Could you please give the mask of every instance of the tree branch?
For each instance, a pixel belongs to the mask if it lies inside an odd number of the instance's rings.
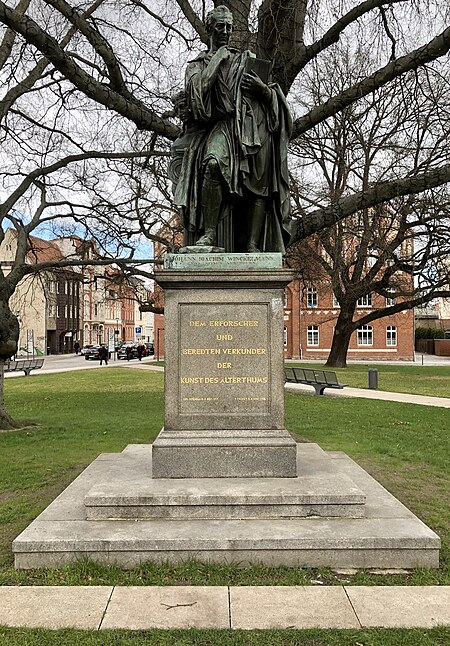
[[[391,5],[395,3],[405,2],[408,0],[366,0],[352,9],[335,23],[319,40],[312,44],[303,48],[294,60],[294,64],[297,69],[297,73],[311,60],[317,56],[321,52],[333,44],[339,41],[340,36],[347,27],[367,13],[377,8],[382,7],[387,4]]]
[[[170,154],[164,151],[160,152],[156,151],[131,152],[113,153],[94,151],[86,151],[86,152],[68,156],[61,159],[51,165],[37,168],[26,176],[21,183],[11,195],[0,206],[0,220],[8,215],[17,201],[29,188],[39,178],[50,174],[72,163],[89,159],[116,159],[155,156],[167,156]]]
[[[170,139],[175,139],[179,133],[179,128],[169,121],[163,119],[137,99],[130,99],[101,83],[88,74],[68,56],[55,39],[41,29],[37,23],[27,16],[23,16],[0,1],[0,21],[18,33],[29,43],[35,47],[69,80],[88,97],[112,110],[114,110],[126,118],[135,123],[138,128],[155,132]]]
[[[188,0],[176,0],[180,8],[184,15],[196,32],[203,43],[208,44],[208,39],[204,24],[194,11]]]
[[[326,119],[334,115],[353,103],[358,99],[371,93],[391,81],[409,71],[414,70],[446,54],[450,49],[450,26],[440,34],[423,46],[393,61],[373,74],[312,110],[307,114],[297,119],[294,123],[292,139],[294,139],[300,135]]]
[[[410,194],[416,194],[431,188],[437,187],[450,182],[450,163],[439,168],[433,169],[421,174],[401,179],[381,182],[369,189],[341,199],[328,207],[314,211],[303,218],[296,221],[289,245],[304,239],[317,232],[327,228],[349,216],[357,212],[383,203],[393,198]]]

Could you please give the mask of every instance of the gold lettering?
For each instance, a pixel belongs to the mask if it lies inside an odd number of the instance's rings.
[[[197,327],[202,327],[206,326],[206,323],[204,321],[194,320],[190,320],[189,323],[190,326]]]
[[[228,369],[232,367],[232,364],[230,363],[224,363],[220,362],[218,363],[217,364],[217,368],[226,368]]]
[[[266,348],[222,348],[222,353],[230,355],[265,355],[267,352]]]
[[[228,341],[233,339],[233,336],[230,334],[219,334],[215,336],[218,341]]]
[[[211,321],[210,319],[209,324],[212,327],[257,327],[260,323],[257,321],[249,320],[221,321]]]
[[[221,353],[221,349],[219,348],[183,348],[181,352],[182,352],[183,355],[220,355]]]

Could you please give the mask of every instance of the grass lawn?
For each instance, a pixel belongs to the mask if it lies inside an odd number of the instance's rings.
[[[357,399],[286,395],[286,427],[302,439],[317,442],[326,450],[342,450],[355,459],[442,537],[441,570],[418,570],[409,574],[388,576],[360,572],[353,576],[339,576],[328,570],[256,566],[246,568],[188,563],[177,566],[166,564],[148,564],[130,571],[83,562],[58,570],[14,571],[11,542],[99,453],[121,451],[127,444],[151,442],[161,429],[163,422],[163,374],[149,371],[103,369],[5,380],[7,409],[18,419],[39,425],[0,435],[0,584],[109,584],[278,585],[309,584],[318,578],[328,584],[407,584],[450,584],[449,451],[448,429],[450,416],[448,409]]]
[[[78,630],[64,630],[58,631],[0,628],[0,645],[5,646],[72,646],[76,644],[80,646],[254,646],[442,646],[449,644],[450,630],[443,628],[437,628],[428,630],[382,629],[358,630],[260,630],[256,631],[186,630],[155,630],[141,631],[107,630],[96,632],[90,632]]]
[[[450,526],[448,507],[450,486],[448,469],[449,451],[448,434],[449,410],[366,400],[286,395],[286,427],[300,438],[318,442],[325,449],[345,451],[365,467],[437,532],[444,539],[440,571],[418,570],[408,574],[378,576],[362,572],[352,576],[338,575],[327,569],[247,567],[208,565],[189,562],[181,565],[147,564],[131,571],[85,562],[57,570],[15,571],[12,564],[11,542],[56,496],[86,466],[100,453],[121,451],[127,444],[152,442],[163,425],[163,374],[149,371],[103,369],[6,380],[6,399],[8,410],[16,418],[36,426],[0,434],[0,585],[92,585],[96,584],[147,585],[307,585],[319,579],[326,584],[450,584],[449,564]],[[0,628],[0,646],[138,646],[297,646],[443,646],[450,642],[450,630],[445,628],[426,630],[310,630],[230,631],[208,630],[90,631],[68,630],[58,631]]]
[[[339,377],[339,381],[355,388],[368,388],[368,368],[374,368],[378,369],[378,384],[379,390],[393,392],[397,392],[426,395],[441,397],[450,397],[450,366],[423,366],[415,364],[409,365],[357,364],[349,364],[345,369],[329,369],[335,371]],[[305,362],[290,362],[285,365],[292,367],[299,367],[317,369],[323,369],[323,364],[309,364]]]

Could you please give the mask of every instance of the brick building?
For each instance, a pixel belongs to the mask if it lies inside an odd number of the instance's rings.
[[[307,286],[297,278],[286,287],[285,300],[284,333],[285,358],[315,359],[326,360],[330,351],[334,328],[339,312],[339,308],[330,286],[325,283]],[[353,333],[347,357],[351,360],[414,360],[414,315],[412,310],[407,310],[391,316],[375,320]],[[377,294],[371,294],[359,300],[355,316],[362,316],[378,308],[384,308],[387,304],[385,298]]]

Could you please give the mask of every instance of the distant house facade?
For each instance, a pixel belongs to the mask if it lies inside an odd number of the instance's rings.
[[[148,300],[148,293],[143,282],[133,278],[131,285],[116,268],[109,265],[76,265],[68,267],[52,268],[25,277],[19,284],[11,300],[11,309],[18,317],[20,329],[19,349],[21,353],[44,354],[60,354],[73,352],[75,340],[82,345],[144,339],[143,329],[148,330],[146,318],[140,312],[137,299]],[[30,240],[31,248],[27,255],[26,263],[57,262],[69,258],[83,260],[95,259],[95,245],[76,236],[45,240],[31,235]],[[8,273],[13,266],[17,247],[16,235],[13,229],[7,229],[4,239],[0,247],[0,265],[3,272]]]

